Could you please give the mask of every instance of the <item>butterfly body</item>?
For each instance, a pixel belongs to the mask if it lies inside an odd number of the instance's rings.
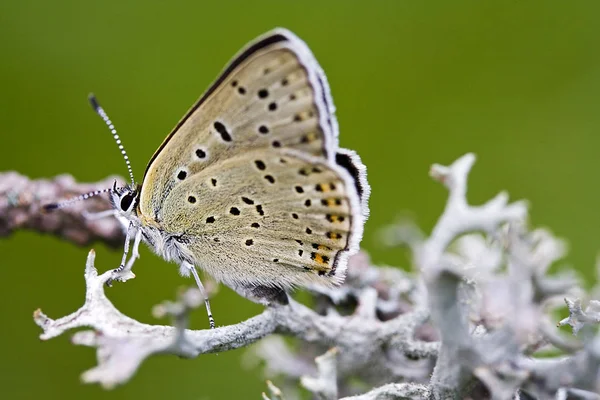
[[[283,290],[296,286],[339,284],[344,280],[347,257],[356,252],[368,212],[367,203],[369,192],[364,167],[355,152],[338,148],[337,124],[326,78],[307,46],[288,30],[277,29],[259,38],[235,57],[217,80],[182,119],[153,156],[140,186],[128,186],[112,192],[112,202],[117,216],[127,228],[127,250],[130,238],[134,238],[134,255],[124,268],[130,269],[137,254],[137,245],[144,240],[160,257],[180,264],[180,271],[187,276],[194,265],[241,293],[268,297],[271,289]]]

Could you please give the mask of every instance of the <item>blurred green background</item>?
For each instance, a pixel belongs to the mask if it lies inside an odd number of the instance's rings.
[[[110,174],[125,174],[123,162],[108,132],[87,104],[86,94],[94,90],[118,127],[139,178],[147,161],[164,137],[238,49],[259,34],[276,26],[289,27],[308,43],[328,75],[337,108],[343,146],[358,150],[366,164],[372,189],[371,212],[363,244],[376,262],[407,266],[401,250],[387,250],[378,243],[378,230],[404,210],[410,210],[425,229],[430,229],[443,208],[446,191],[426,175],[431,162],[448,163],[469,150],[479,155],[470,182],[469,199],[480,203],[505,188],[513,198],[530,199],[532,223],[548,226],[571,242],[569,261],[591,279],[596,252],[600,249],[600,213],[598,209],[600,158],[600,51],[599,1],[584,1],[288,1],[51,1],[5,0],[0,3],[0,170],[15,170],[34,178],[69,172],[82,181],[96,181]],[[72,346],[66,336],[47,342],[38,341],[39,329],[32,323],[31,312],[39,306],[52,317],[63,316],[80,306],[84,295],[83,270],[87,248],[78,248],[54,238],[21,231],[0,243],[3,287],[1,291],[0,392],[4,398],[92,399],[159,398],[196,399],[258,398],[265,387],[259,370],[244,370],[239,363],[244,350],[186,360],[159,356],[145,363],[130,383],[111,392],[79,383],[78,374],[95,364],[94,350]],[[135,280],[114,286],[108,293],[122,312],[151,323],[151,305],[172,297],[177,287],[185,283],[175,268],[144,249]],[[223,289],[212,303],[218,324],[234,323],[259,312],[261,308]],[[116,266],[121,254],[97,245],[97,266],[102,270]],[[206,327],[204,310],[194,314],[194,327]]]

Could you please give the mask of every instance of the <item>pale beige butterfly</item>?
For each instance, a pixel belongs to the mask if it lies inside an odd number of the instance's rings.
[[[338,148],[338,127],[327,81],[321,68],[304,42],[288,30],[275,29],[252,42],[233,59],[216,81],[186,114],[164,141],[149,162],[142,184],[112,189],[111,196],[116,216],[127,226],[127,237],[122,265],[115,272],[128,273],[138,255],[137,247],[142,240],[164,259],[178,263],[182,275],[193,273],[201,290],[202,285],[194,267],[200,268],[246,297],[262,303],[287,303],[286,290],[295,286],[326,285],[340,284],[344,280],[348,257],[357,251],[368,213],[367,202],[370,189],[366,180],[365,168],[354,152]],[[128,159],[111,122],[102,108],[94,102],[95,108],[112,130],[132,174]],[[131,237],[133,241],[133,256],[125,263]],[[207,301],[210,320],[214,324]]]

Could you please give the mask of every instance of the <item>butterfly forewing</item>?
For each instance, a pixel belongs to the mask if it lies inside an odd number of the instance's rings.
[[[143,214],[160,221],[160,210],[165,199],[176,183],[180,167],[184,168],[187,174],[194,173],[240,152],[256,148],[294,148],[316,156],[330,157],[337,140],[326,121],[330,118],[328,106],[324,102],[326,88],[318,76],[320,68],[304,44],[290,34],[284,35],[277,33],[266,37],[244,51],[233,61],[223,74],[182,120],[154,156],[147,169],[142,190],[140,207]]]
[[[341,281],[349,249],[354,250],[360,239],[366,211],[366,194],[359,189],[365,185],[363,167],[357,157],[352,156],[340,166],[336,164],[337,128],[325,76],[305,44],[288,31],[276,30],[253,43],[232,61],[223,74],[180,122],[152,158],[143,181],[139,209],[142,218],[169,234],[178,235],[186,245],[186,257],[222,281],[234,280],[252,284],[287,286],[323,281],[323,277],[334,277],[329,281]]]

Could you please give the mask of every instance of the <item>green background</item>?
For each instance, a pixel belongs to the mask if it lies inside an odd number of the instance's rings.
[[[371,212],[363,244],[378,264],[407,265],[401,250],[387,250],[377,242],[379,229],[408,209],[428,231],[444,206],[446,190],[428,178],[428,168],[433,162],[448,163],[470,150],[479,156],[470,183],[469,200],[481,202],[505,188],[513,199],[524,198],[532,202],[531,222],[551,227],[558,235],[568,238],[572,249],[567,261],[591,278],[600,240],[599,185],[600,101],[600,3],[596,1],[217,1],[39,1],[5,0],[0,3],[0,170],[15,170],[34,178],[69,172],[82,181],[95,181],[112,174],[125,174],[123,162],[108,132],[87,104],[87,93],[94,91],[116,123],[139,178],[148,159],[172,127],[239,48],[259,34],[279,25],[293,30],[308,43],[328,75],[337,108],[343,146],[358,150],[366,164],[372,189]],[[144,364],[131,382],[111,392],[78,382],[79,373],[95,364],[94,350],[72,346],[66,336],[47,342],[38,341],[39,329],[32,323],[31,312],[39,306],[52,317],[63,316],[80,306],[84,295],[83,270],[87,250],[48,236],[23,231],[0,241],[1,288],[0,388],[3,398],[122,399],[138,396],[148,399],[203,399],[258,398],[265,387],[259,370],[244,370],[239,363],[244,350],[186,360],[170,356],[153,358]],[[174,295],[176,288],[185,283],[176,270],[144,248],[136,269],[137,279],[110,289],[109,295],[123,312],[152,323],[151,306]],[[223,289],[212,303],[219,324],[232,324],[259,312],[261,308]],[[97,265],[102,271],[116,265],[121,255],[97,244]],[[204,310],[194,314],[194,327],[206,327]]]

